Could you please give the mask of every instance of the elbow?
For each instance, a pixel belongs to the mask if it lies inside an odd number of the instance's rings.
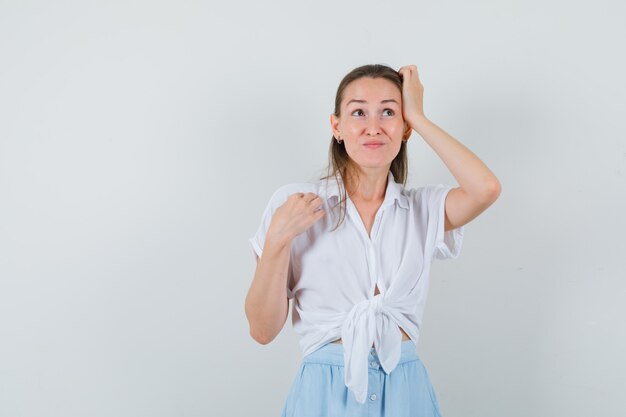
[[[262,345],[266,345],[272,342],[280,332],[283,327],[287,317],[288,299],[285,297],[286,302],[285,313],[282,319],[276,318],[276,312],[272,311],[268,312],[263,310],[263,306],[256,306],[247,299],[245,305],[245,313],[248,320],[249,328],[249,333],[253,340]]]
[[[500,195],[501,191],[501,186],[500,182],[496,179],[495,179],[488,185],[486,193],[486,200],[492,203],[496,201]]]
[[[250,335],[254,341],[255,340],[258,343],[262,345],[266,345],[270,343],[276,337],[272,337],[266,334],[259,333],[254,331],[250,328]]]
[[[258,343],[262,345],[267,345],[273,340],[275,336],[271,336],[267,331],[268,330],[263,330],[257,321],[253,321],[246,304],[246,314],[248,319],[249,327],[249,334],[252,339]]]

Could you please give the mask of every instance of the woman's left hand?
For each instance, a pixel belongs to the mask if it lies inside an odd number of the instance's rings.
[[[423,95],[424,89],[419,79],[419,76],[416,65],[402,66],[398,71],[402,79],[402,111],[404,120],[408,122],[413,127],[416,120],[421,117],[425,117],[423,109]]]

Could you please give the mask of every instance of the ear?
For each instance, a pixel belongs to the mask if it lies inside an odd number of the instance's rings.
[[[330,118],[330,122],[332,131],[335,138],[339,138],[340,134],[338,128],[339,118],[333,113],[331,113]]]
[[[405,122],[405,127],[404,136],[405,140],[408,140],[411,135],[413,130],[409,124]]]

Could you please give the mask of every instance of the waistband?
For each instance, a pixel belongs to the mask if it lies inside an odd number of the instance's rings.
[[[329,342],[303,358],[303,362],[310,363],[326,364],[331,365],[344,366],[343,344]],[[411,340],[406,340],[401,342],[401,355],[398,364],[411,361],[420,360],[415,343]],[[370,348],[368,362],[374,361],[378,366],[372,366],[377,369],[380,365],[375,348]]]

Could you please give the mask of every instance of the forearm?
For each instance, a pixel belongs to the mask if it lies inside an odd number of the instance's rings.
[[[500,187],[499,181],[491,171],[472,151],[424,116],[417,116],[408,121],[413,129],[422,137],[441,159],[458,182],[460,186],[468,195],[472,195],[481,200],[489,200],[499,193]]]
[[[266,344],[272,341],[281,330],[286,320],[288,312],[288,299],[286,295],[287,282],[291,245],[291,239],[274,239],[268,234],[262,254],[258,261],[254,278],[245,300],[245,310],[249,323],[251,336],[260,343]]]

